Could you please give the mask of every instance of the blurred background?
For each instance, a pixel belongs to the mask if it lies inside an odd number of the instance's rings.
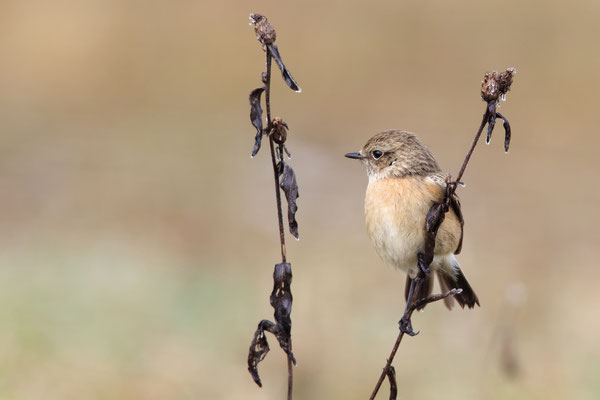
[[[459,189],[466,221],[461,266],[481,299],[481,309],[449,311],[435,303],[412,319],[420,334],[402,344],[395,361],[401,398],[437,399],[597,399],[600,395],[599,299],[597,290],[600,201],[597,124],[600,59],[597,42],[600,3],[593,1],[384,1],[224,2],[83,0],[45,2],[4,0],[0,5],[0,393],[2,399],[280,399],[286,394],[285,357],[271,336],[272,351],[259,368],[265,387],[258,389],[245,369],[248,346],[259,319],[273,319],[269,303],[273,265],[280,260],[271,165],[265,148],[251,161],[254,130],[249,121],[248,93],[259,85],[265,57],[247,20],[251,11],[267,15],[277,30],[281,55],[304,92],[290,92],[275,69],[272,90],[273,116],[282,116],[291,128],[288,143],[300,188],[298,216],[301,241],[287,240],[294,276],[293,341],[298,364],[295,370],[295,399],[365,399],[369,396],[393,344],[403,306],[404,275],[380,262],[366,235],[363,218],[363,198],[367,180],[362,166],[343,157],[382,129],[398,128],[415,132],[434,152],[443,169],[456,175],[485,108],[478,94],[483,72],[515,67],[519,73],[501,110],[513,125],[511,152],[505,156],[500,123],[490,146],[478,145],[464,178],[468,187]],[[379,397],[388,397],[386,383]]]

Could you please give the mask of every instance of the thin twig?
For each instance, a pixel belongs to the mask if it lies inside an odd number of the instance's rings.
[[[288,387],[287,398],[288,400],[292,400],[293,386],[293,363],[294,363],[291,355],[292,345],[292,340],[290,336],[288,344],[290,352],[287,355],[288,377]]]
[[[279,226],[280,244],[281,248],[282,262],[286,262],[286,256],[285,239],[280,189],[279,182],[279,171],[277,167],[277,158],[275,152],[275,143],[272,135],[269,135],[269,141],[272,165],[274,174],[278,222]],[[270,132],[272,125],[270,99],[271,62],[272,58],[269,48],[266,49],[266,66],[265,89],[265,99],[267,118],[267,131]]]
[[[486,110],[483,116],[482,121],[478,130],[476,134],[470,149],[466,156],[464,161],[457,175],[456,180],[458,182],[460,182],[471,157],[478,142],[482,132],[484,128],[487,123],[489,116],[489,110],[486,106]],[[457,186],[455,183],[451,189],[450,197],[455,193]]]
[[[381,374],[371,395],[369,400],[374,400],[382,384],[389,372],[392,363],[396,353],[401,343],[405,333],[405,329],[401,329],[398,336]],[[414,289],[411,292],[407,301],[407,307],[403,318],[409,321],[415,308],[411,307],[410,305],[414,304],[415,300],[414,298],[419,291],[423,281],[421,274],[423,273],[419,270],[419,274],[415,279]]]
[[[453,296],[461,293],[463,289],[454,288],[444,293],[438,294],[434,294],[424,298],[419,299],[412,304],[411,307],[414,310],[421,308],[427,304],[441,300],[450,296]]]
[[[275,182],[276,199],[277,207],[277,212],[279,227],[280,242],[281,250],[282,262],[286,262],[286,253],[285,240],[283,220],[281,200],[281,196],[279,182],[279,172],[277,166],[277,162],[275,152],[275,146],[273,138],[269,136],[269,142]]]

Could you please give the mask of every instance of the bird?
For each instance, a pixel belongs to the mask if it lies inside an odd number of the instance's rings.
[[[365,218],[367,231],[378,255],[386,264],[407,273],[405,296],[407,300],[411,282],[419,272],[418,261],[419,253],[423,254],[426,237],[426,215],[433,204],[442,202],[446,193],[447,177],[441,170],[432,152],[412,133],[402,130],[386,130],[371,137],[359,152],[349,153],[344,157],[360,160],[366,168],[368,181],[365,197]],[[460,253],[462,247],[464,222],[458,197],[453,195],[450,202],[450,208],[437,234],[433,260],[430,266],[431,271],[436,275],[443,293],[455,288],[463,290],[454,296],[449,296],[443,299],[448,309],[452,309],[455,299],[461,307],[473,308],[479,304],[479,300],[463,273],[455,256]],[[433,273],[428,273],[415,296],[416,300],[427,297],[433,291]]]

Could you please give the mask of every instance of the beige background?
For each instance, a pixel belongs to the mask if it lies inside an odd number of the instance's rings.
[[[479,146],[464,177],[467,187],[460,190],[466,222],[464,247],[459,261],[481,300],[480,310],[448,312],[438,303],[413,318],[420,335],[403,343],[395,363],[402,398],[435,399],[596,399],[600,394],[600,358],[597,285],[599,204],[597,132],[600,55],[598,47],[600,3],[592,1],[356,1],[319,2],[247,1],[3,1],[0,5],[0,397],[6,399],[281,399],[285,391],[284,357],[271,338],[273,349],[260,368],[265,388],[257,389],[246,370],[247,347],[258,320],[273,317],[269,302],[272,268],[279,255],[272,178],[267,151],[250,160],[254,133],[248,117],[248,92],[258,85],[265,59],[248,21],[249,12],[265,13],[275,25],[282,57],[304,90],[300,95],[287,89],[277,74],[273,84],[273,114],[284,117],[291,129],[288,142],[300,187],[299,211],[300,241],[289,240],[288,252],[294,273],[293,339],[297,359],[295,399],[366,399],[369,395],[393,343],[402,306],[403,275],[382,265],[365,234],[362,207],[366,176],[361,166],[342,157],[344,153],[358,150],[372,133],[396,127],[416,132],[433,151],[444,169],[456,174],[484,110],[478,90],[484,71],[515,66],[519,72],[502,110],[514,126],[511,153],[505,156],[500,125],[490,146]]]

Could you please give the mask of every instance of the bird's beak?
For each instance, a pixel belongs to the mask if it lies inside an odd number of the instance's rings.
[[[360,153],[356,152],[352,153],[345,154],[345,157],[353,159],[362,159],[364,158]]]

